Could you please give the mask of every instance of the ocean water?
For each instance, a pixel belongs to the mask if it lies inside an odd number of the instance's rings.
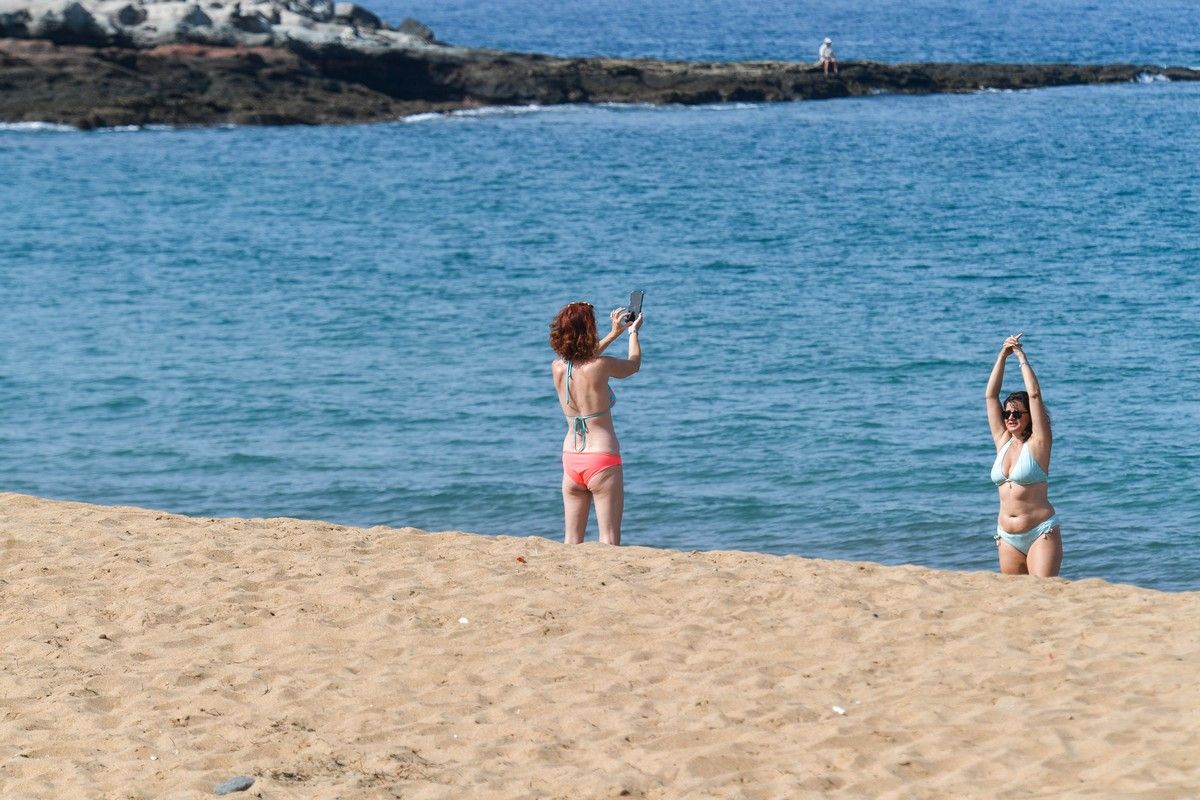
[[[561,303],[580,298],[611,308],[636,287],[647,290],[643,372],[614,387],[627,476],[626,543],[692,549],[735,549],[975,570],[994,570],[996,496],[982,395],[993,359],[1005,335],[1022,330],[1055,424],[1050,496],[1064,520],[1065,573],[1180,591],[1200,588],[1194,549],[1200,522],[1200,356],[1200,147],[1200,84],[1151,83],[1024,92],[675,108],[605,106],[494,110],[369,126],[73,132],[19,125],[0,131],[0,489],[102,503],[128,503],[199,515],[288,516],[558,538],[561,528],[559,447],[564,425],[550,384],[547,324]],[[495,25],[497,46],[545,50],[529,32],[555,26],[546,9],[525,24]],[[640,52],[625,39],[572,39],[580,6],[562,10],[562,49]],[[943,18],[920,3],[875,56],[902,51],[905,31]],[[1181,63],[1196,39],[1176,32],[1141,60]],[[443,38],[482,44],[482,26],[461,35],[417,9]],[[1118,43],[1080,32],[1076,61]],[[1152,21],[1181,7],[1153,2],[1143,14]],[[508,7],[475,18],[476,27],[507,17]],[[988,57],[961,34],[962,57]],[[446,6],[447,19],[462,22],[470,8]],[[1050,5],[1013,7],[1048,17]]]
[[[854,4],[819,0],[661,0],[652,4],[635,0],[547,3],[536,0],[510,0],[500,3],[461,0],[382,0],[371,5],[383,18],[397,23],[409,15],[429,25],[441,40],[459,44],[563,55],[612,55],[693,60],[813,60],[823,37],[833,37],[839,58],[903,62],[936,61],[1120,63],[1176,65],[1200,65],[1200,9],[1193,0],[1015,0],[1000,3],[983,0],[873,0]]]

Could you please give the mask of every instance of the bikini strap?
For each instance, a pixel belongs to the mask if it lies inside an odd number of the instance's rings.
[[[576,415],[571,417],[573,434],[576,452],[583,452],[586,448],[588,429],[587,420],[611,413],[611,404],[610,409],[592,414],[586,415]],[[567,359],[566,363],[567,367],[565,387],[566,404],[572,403],[570,393],[570,381],[573,370],[573,361]],[[615,404],[615,398],[610,388],[610,403]]]

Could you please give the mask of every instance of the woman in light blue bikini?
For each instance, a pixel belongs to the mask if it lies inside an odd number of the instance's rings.
[[[1005,574],[1029,574],[1041,577],[1058,576],[1062,558],[1061,526],[1054,508],[1048,500],[1048,475],[1052,445],[1052,435],[1049,416],[1045,408],[1037,379],[1020,342],[1022,333],[1007,337],[991,373],[985,393],[989,426],[998,451],[990,476],[999,489],[1000,507],[996,534],[1000,571]],[[1001,404],[999,399],[1006,359],[1010,355],[1016,355],[1026,390],[1012,393]]]

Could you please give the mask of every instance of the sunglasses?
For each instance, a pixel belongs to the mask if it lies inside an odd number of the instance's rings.
[[[1020,420],[1026,412],[1019,410],[1004,410],[1002,413],[1002,417],[1007,420],[1008,419]]]

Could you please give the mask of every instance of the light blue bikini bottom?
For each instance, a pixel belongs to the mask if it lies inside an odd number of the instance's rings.
[[[1010,533],[1003,530],[997,525],[995,540],[1003,540],[1026,556],[1032,544],[1040,537],[1048,533],[1055,528],[1060,528],[1059,516],[1055,514],[1029,531],[1021,533]]]

